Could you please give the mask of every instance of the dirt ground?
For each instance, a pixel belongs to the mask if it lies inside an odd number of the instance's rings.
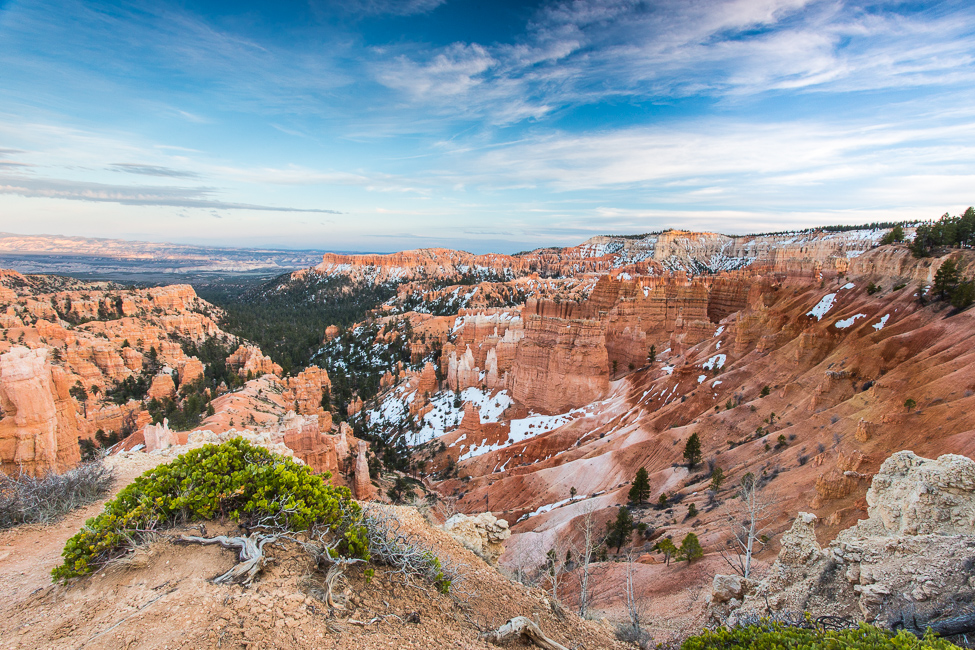
[[[399,576],[380,566],[368,582],[361,567],[350,569],[342,591],[347,603],[344,610],[331,610],[313,595],[321,579],[307,555],[289,541],[266,549],[273,560],[252,588],[213,585],[209,580],[233,566],[235,553],[213,546],[176,546],[167,534],[119,565],[66,585],[51,584],[50,569],[58,564],[64,543],[86,520],[100,511],[103,501],[67,515],[61,522],[45,526],[23,526],[0,533],[0,648],[352,648],[368,650],[383,648],[487,648],[478,639],[479,632],[497,627],[513,616],[524,615],[537,621],[546,634],[570,648],[622,648],[607,624],[585,621],[570,613],[556,616],[543,592],[510,581],[439,530],[430,528],[416,509],[396,508],[404,526],[432,544],[439,553],[467,565],[466,580],[446,597],[425,584],[408,584]],[[118,477],[113,493],[162,459],[141,454],[110,458]],[[232,529],[232,524],[210,523],[209,535]]]

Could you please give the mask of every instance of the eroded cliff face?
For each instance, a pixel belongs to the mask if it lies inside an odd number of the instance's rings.
[[[672,230],[637,238],[596,236],[578,246],[558,249],[540,249],[514,256],[498,255],[476,255],[448,249],[421,249],[386,255],[348,255],[326,254],[321,264],[308,271],[297,272],[296,277],[312,272],[323,276],[344,275],[357,281],[382,282],[460,277],[465,274],[509,280],[529,276],[581,277],[587,275],[600,275],[619,269],[644,275],[665,275],[672,272],[682,272],[695,275],[730,271],[757,264],[771,266],[776,272],[794,275],[807,272],[815,275],[823,271],[846,272],[853,260],[876,246],[886,230],[857,230],[842,232],[815,231],[753,236],[729,236],[713,233]]]
[[[416,388],[390,388],[404,400],[403,411],[424,417],[419,442],[437,434],[445,449],[428,446],[421,452],[439,492],[458,497],[457,508],[470,513],[489,507],[514,524],[506,562],[515,565],[534,547],[574,536],[586,505],[611,513],[623,502],[637,467],[650,471],[652,502],[663,493],[684,495],[679,511],[640,511],[641,522],[678,540],[693,530],[708,550],[726,543],[726,527],[709,511],[707,474],[681,468],[683,444],[692,433],[701,438],[705,457],[724,468],[731,486],[746,472],[772,477],[766,490],[782,503],[771,530],[783,533],[797,510],[812,510],[821,520],[819,534],[829,536],[866,514],[865,492],[882,459],[898,445],[911,444],[921,453],[973,453],[971,403],[975,390],[972,314],[921,301],[915,296],[918,278],[929,277],[944,259],[915,260],[904,247],[868,248],[855,255],[839,246],[825,261],[812,244],[777,269],[771,262],[712,276],[642,276],[620,269],[593,281],[587,298],[564,301],[529,299],[517,315],[514,309],[469,310],[453,321],[442,360],[448,390],[461,389],[461,407],[450,408],[451,393],[410,398]],[[471,479],[462,481],[444,474],[452,464]],[[681,519],[688,503],[697,507],[698,519]],[[921,406],[909,411],[903,404],[909,395]],[[720,503],[731,495],[726,488],[715,496]],[[646,359],[652,345],[657,360]],[[758,561],[770,562],[767,549]],[[868,293],[870,282],[881,290]]]
[[[554,275],[570,276],[585,273],[604,272],[612,268],[613,256],[590,257],[579,247],[564,249],[542,249],[528,254],[513,256],[495,254],[475,255],[461,251],[437,248],[406,251],[385,255],[356,255],[324,254],[322,263],[309,271],[322,275],[344,275],[356,280],[383,282],[420,279],[453,278],[469,274],[507,279],[538,274],[545,276]],[[307,272],[299,271],[296,278]]]
[[[525,336],[519,344],[510,374],[509,385],[513,397],[517,402],[546,413],[559,413],[599,399],[606,393],[609,383],[609,364],[604,330],[601,322],[584,319],[566,319],[529,314],[524,319]]]
[[[975,543],[975,462],[964,456],[946,454],[934,460],[922,458],[909,451],[899,451],[885,460],[876,474],[866,496],[867,518],[844,530],[824,548],[817,540],[816,527],[818,519],[813,513],[799,513],[790,530],[783,536],[778,556],[765,580],[747,582],[737,594],[716,593],[710,615],[717,621],[734,620],[747,613],[764,613],[769,606],[775,611],[809,611],[817,615],[850,616],[889,625],[906,609],[937,611],[971,595],[969,551]]]
[[[25,347],[16,346],[0,356],[0,408],[2,415],[0,422],[0,461],[3,471],[16,474],[22,471],[32,475],[40,475],[54,471],[63,471],[75,465],[81,459],[77,441],[82,432],[68,388],[67,378],[62,369],[53,367],[48,362],[46,349],[31,350]]]

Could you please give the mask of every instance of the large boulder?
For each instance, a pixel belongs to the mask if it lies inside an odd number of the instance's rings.
[[[713,580],[712,587],[712,602],[717,603],[722,603],[727,602],[733,599],[741,599],[745,590],[745,586],[743,578],[738,575],[728,575],[716,574]]]
[[[443,525],[444,530],[463,545],[492,565],[496,565],[500,556],[504,551],[504,541],[510,537],[511,533],[506,520],[496,518],[489,511],[473,517],[460,513],[453,515]]]
[[[902,451],[892,455],[883,464],[866,496],[870,518],[863,527],[876,534],[903,535],[937,534],[941,535],[972,534],[975,529],[975,462],[965,456],[946,454],[935,460],[924,459],[909,451]]]
[[[951,611],[957,602],[975,602],[975,576],[971,570],[975,561],[975,460],[949,453],[934,460],[922,458],[909,451],[900,451],[884,461],[867,494],[868,518],[841,532],[826,548],[820,548],[815,536],[816,515],[801,512],[781,541],[781,550],[767,577],[753,590],[746,588],[743,603],[721,600],[733,591],[733,584],[713,586],[711,617],[718,623],[732,621],[744,614],[763,615],[770,606],[772,610],[853,617],[888,624],[898,611]]]

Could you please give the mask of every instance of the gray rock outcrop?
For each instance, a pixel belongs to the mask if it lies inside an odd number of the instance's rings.
[[[818,544],[815,534],[816,515],[801,512],[781,541],[781,551],[767,578],[752,589],[747,589],[740,607],[723,576],[716,576],[712,592],[711,616],[713,621],[734,623],[743,614],[762,614],[769,607],[776,611],[809,612],[815,615],[838,615],[885,623],[906,611],[951,610],[957,602],[975,603],[975,460],[949,453],[934,460],[921,458],[909,451],[900,451],[885,460],[867,494],[868,518],[841,532],[825,549]]]
[[[443,525],[444,530],[463,545],[492,565],[496,565],[500,556],[504,550],[504,541],[510,537],[511,533],[506,520],[495,518],[489,511],[473,517],[459,513],[450,517]]]

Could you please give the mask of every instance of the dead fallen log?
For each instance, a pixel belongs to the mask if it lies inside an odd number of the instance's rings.
[[[218,544],[225,548],[232,549],[239,549],[239,563],[225,573],[213,579],[214,584],[228,584],[237,583],[249,586],[264,566],[266,559],[263,553],[263,547],[267,544],[277,542],[278,536],[274,535],[265,535],[257,532],[253,532],[247,536],[230,537],[222,535],[210,538],[185,535],[181,535],[178,541],[183,543]]]
[[[510,619],[496,630],[485,632],[480,635],[480,640],[497,645],[504,645],[523,636],[544,650],[568,650],[566,647],[547,637],[535,623],[526,617],[520,616]]]
[[[967,612],[963,614],[938,620],[920,621],[913,616],[902,616],[891,622],[890,627],[895,631],[904,629],[922,638],[929,628],[937,635],[944,637],[975,633],[975,612]]]

